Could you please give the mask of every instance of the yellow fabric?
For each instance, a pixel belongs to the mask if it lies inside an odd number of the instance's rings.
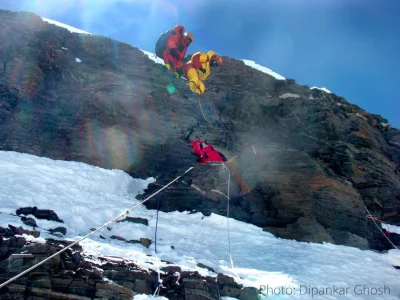
[[[203,94],[205,91],[205,87],[204,80],[209,76],[211,72],[210,63],[212,57],[216,53],[210,50],[207,54],[203,52],[198,52],[192,55],[192,60],[195,55],[199,56],[199,61],[201,64],[201,68],[205,70],[204,74],[201,70],[192,67],[188,69],[187,74],[188,85],[192,91],[198,94]],[[191,64],[191,61],[187,62]]]
[[[169,71],[171,69],[171,65],[169,64],[165,64],[166,67]]]
[[[201,94],[205,92],[205,86],[203,81],[199,78],[199,74],[197,73],[201,73],[200,71],[198,72],[195,68],[191,68],[187,71],[187,75],[188,85],[192,91],[198,94]]]

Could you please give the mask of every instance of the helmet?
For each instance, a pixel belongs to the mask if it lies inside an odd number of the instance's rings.
[[[219,55],[214,55],[211,60],[210,65],[211,66],[216,67],[214,66],[219,66],[221,65],[223,61],[222,57],[218,56]]]
[[[191,40],[189,41],[192,42],[194,41],[194,37],[192,33],[188,32],[189,33],[185,33],[186,38]]]

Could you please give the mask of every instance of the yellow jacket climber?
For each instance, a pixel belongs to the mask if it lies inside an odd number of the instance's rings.
[[[223,60],[220,56],[216,55],[214,51],[209,51],[207,54],[203,52],[198,52],[192,55],[191,60],[185,65],[184,70],[184,74],[188,82],[189,88],[194,92],[198,94],[204,94],[205,90],[204,80],[210,75],[211,71],[211,67],[215,67],[221,65]]]

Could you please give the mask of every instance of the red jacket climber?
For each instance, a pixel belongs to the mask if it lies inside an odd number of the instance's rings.
[[[199,157],[201,163],[223,162],[228,160],[227,159],[221,152],[215,150],[211,144],[206,142],[207,141],[202,141],[198,139],[199,140],[192,141],[189,143],[192,147],[195,155]]]
[[[164,61],[165,65],[167,69],[173,71],[176,77],[178,78],[183,75],[183,60],[186,54],[187,49],[190,44],[194,38],[192,33],[186,33],[183,25],[176,25],[173,30],[171,30],[163,34],[159,39],[156,44],[156,55],[161,57]]]

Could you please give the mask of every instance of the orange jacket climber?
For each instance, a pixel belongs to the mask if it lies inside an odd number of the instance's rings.
[[[176,25],[173,30],[170,30],[160,36],[160,37],[156,44],[156,55],[164,60],[165,65],[167,69],[173,71],[178,79],[183,73],[183,60],[186,54],[187,49],[190,44],[194,38],[192,33],[185,33],[184,26],[180,25]]]
[[[207,54],[203,52],[198,52],[192,55],[191,60],[186,64],[184,68],[184,72],[185,76],[188,81],[188,85],[192,91],[198,94],[204,94],[205,90],[204,80],[210,75],[211,71],[211,67],[215,67],[221,65],[223,60],[220,56],[216,55],[214,51],[209,51]]]

